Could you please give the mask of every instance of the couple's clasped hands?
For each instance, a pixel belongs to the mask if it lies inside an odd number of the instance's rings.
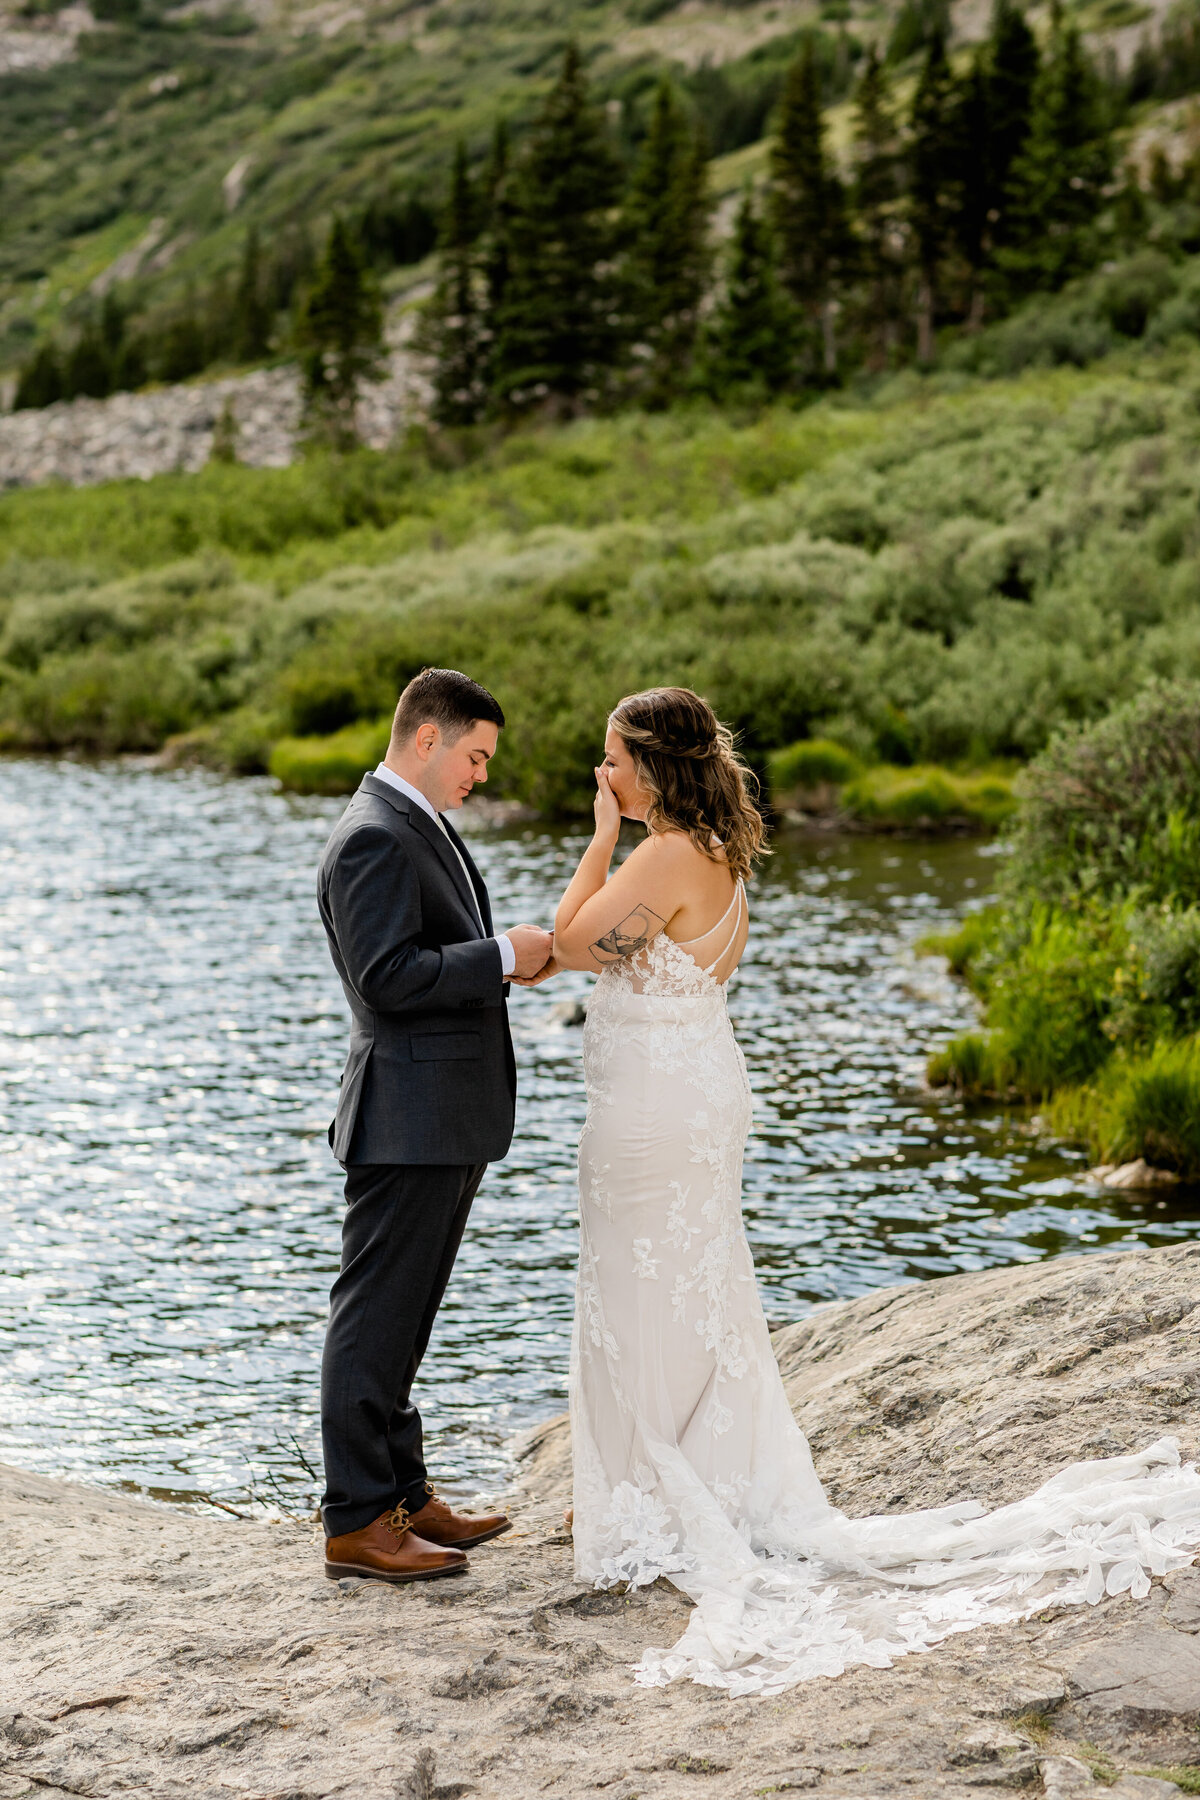
[[[553,932],[535,925],[524,923],[509,930],[507,934],[516,958],[514,969],[510,979],[514,984],[529,987],[537,985],[558,972],[558,966],[553,957]]]

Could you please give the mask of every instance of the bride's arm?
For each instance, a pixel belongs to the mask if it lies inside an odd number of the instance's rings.
[[[662,930],[678,908],[676,859],[667,839],[646,839],[609,879],[609,870],[619,831],[620,813],[603,770],[598,773],[595,833],[555,913],[554,958],[559,967],[595,971],[606,964],[634,954]]]

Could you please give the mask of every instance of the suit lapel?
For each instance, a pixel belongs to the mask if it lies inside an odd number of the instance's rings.
[[[490,906],[490,899],[486,885],[466,846],[464,841],[447,819],[443,815],[443,822],[449,837],[460,853],[470,875],[481,917],[487,934],[492,933],[492,918]]]
[[[458,857],[447,836],[424,810],[410,801],[407,795],[369,774],[363,777],[360,788],[386,801],[407,818],[409,824],[437,855],[469,915],[473,929],[479,933],[480,917],[487,919],[487,915],[472,894]]]

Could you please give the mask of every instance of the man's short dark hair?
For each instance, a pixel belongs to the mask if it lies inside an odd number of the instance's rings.
[[[400,695],[392,725],[391,743],[395,748],[407,742],[422,724],[429,722],[437,725],[447,742],[453,744],[478,720],[486,720],[502,728],[506,720],[500,705],[488,690],[464,674],[450,669],[427,668],[411,680]]]

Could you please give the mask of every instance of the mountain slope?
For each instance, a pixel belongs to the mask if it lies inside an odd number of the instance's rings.
[[[170,299],[235,269],[252,225],[270,248],[302,227],[319,236],[334,208],[356,209],[386,191],[436,206],[456,139],[482,155],[498,116],[520,128],[552,78],[566,37],[576,35],[617,134],[627,142],[639,132],[643,99],[664,64],[692,85],[715,152],[734,152],[715,166],[717,189],[728,191],[762,163],[758,139],[799,28],[814,25],[848,35],[849,50],[889,34],[897,0],[763,0],[747,6],[631,0],[569,5],[560,0],[446,0],[431,6],[400,0],[322,0],[309,5],[252,0],[249,11],[206,0],[166,10],[155,0],[95,0],[109,18],[97,22],[80,6],[53,11],[53,0],[0,3],[0,370],[14,367],[37,338],[63,320],[77,323],[89,300],[117,282],[136,280],[140,298]],[[1078,15],[1095,41],[1127,59],[1145,22],[1164,6],[1112,0]],[[956,42],[974,41],[987,29],[983,0],[960,0],[952,16]],[[844,120],[833,119],[834,143],[845,138]]]

